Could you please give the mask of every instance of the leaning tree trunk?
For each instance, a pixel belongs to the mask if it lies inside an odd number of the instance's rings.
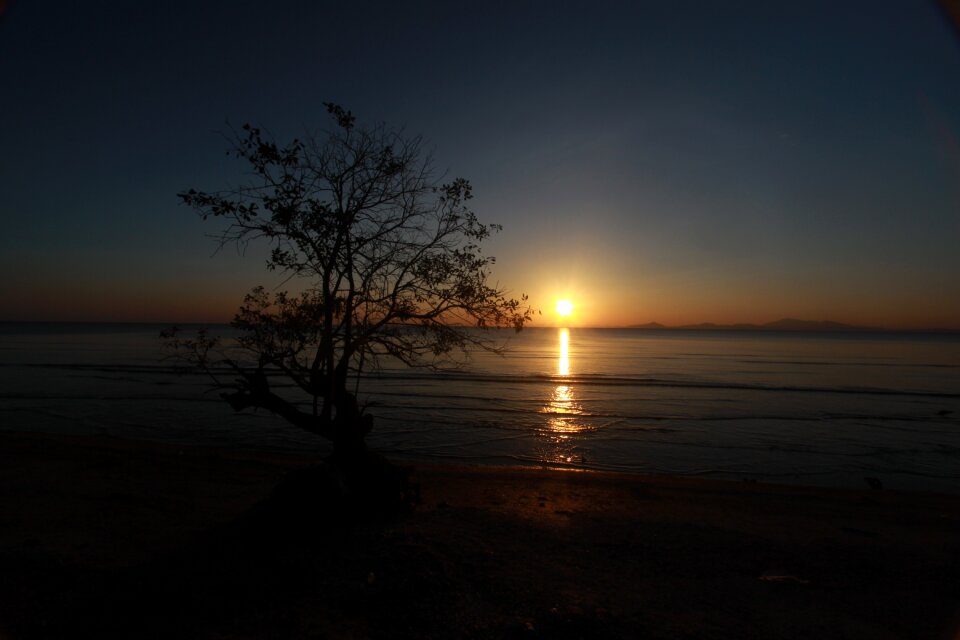
[[[342,385],[335,391],[333,402],[335,413],[331,420],[302,411],[292,403],[269,390],[265,377],[253,375],[243,389],[223,396],[236,411],[252,407],[267,409],[304,430],[332,441],[333,449],[331,456],[322,463],[293,474],[278,486],[264,508],[285,510],[302,509],[303,505],[318,501],[325,505],[325,510],[352,519],[379,519],[409,510],[419,502],[419,489],[409,478],[411,469],[395,465],[382,456],[368,449],[365,439],[373,424],[372,417],[361,413],[357,398]]]
[[[373,420],[372,416],[362,414],[356,396],[345,389],[344,385],[336,390],[334,404],[336,411],[333,433],[333,457],[347,463],[363,457],[367,454],[366,437],[372,428]]]
[[[342,387],[337,391],[333,454],[321,468],[333,481],[342,503],[349,505],[350,512],[365,519],[387,517],[412,509],[419,501],[419,487],[410,480],[411,468],[398,466],[366,446],[366,437],[374,424],[372,416],[362,414],[356,396]]]

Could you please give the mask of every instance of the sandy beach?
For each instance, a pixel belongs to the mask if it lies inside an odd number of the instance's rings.
[[[499,467],[417,466],[422,502],[414,512],[388,523],[344,526],[326,519],[323,504],[303,504],[303,515],[268,523],[243,516],[290,472],[315,461],[304,456],[151,444],[107,438],[0,432],[0,573],[0,638],[114,637],[251,638],[535,638],[956,638],[960,625],[960,496],[874,490],[837,490],[683,478]]]

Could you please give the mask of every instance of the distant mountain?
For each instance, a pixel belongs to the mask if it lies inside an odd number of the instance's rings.
[[[677,329],[696,330],[763,330],[765,325],[758,325],[754,324],[742,323],[727,325],[712,323],[698,323],[700,324],[678,326]]]
[[[832,321],[811,321],[795,319],[782,319],[777,321],[772,322],[762,325],[762,329],[785,331],[875,331],[879,328],[849,325]]]
[[[748,323],[728,324],[704,323],[669,327],[656,322],[635,325],[631,325],[626,328],[639,329],[692,330],[733,331],[781,331],[785,332],[796,331],[822,332],[873,331],[884,331],[879,328],[850,325],[832,321],[812,321],[787,318],[763,324],[752,324]]]

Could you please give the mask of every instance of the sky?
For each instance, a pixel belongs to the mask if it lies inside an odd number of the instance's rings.
[[[255,123],[284,140],[327,125],[324,101],[342,103],[364,123],[384,122],[425,138],[440,169],[473,182],[477,216],[505,227],[486,249],[497,258],[494,280],[543,311],[536,324],[556,325],[553,307],[559,297],[574,301],[573,325],[618,326],[641,323],[766,322],[787,317],[906,329],[937,327],[960,329],[960,36],[935,2],[509,2],[224,2],[0,1],[0,295],[0,320],[228,322],[249,287],[275,284],[260,247],[215,253],[216,222],[203,222],[175,196],[187,188],[214,190],[238,182],[244,167],[224,154],[227,124]]]

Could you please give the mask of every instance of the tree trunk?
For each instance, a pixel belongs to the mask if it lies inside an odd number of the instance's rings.
[[[335,414],[331,421],[303,412],[286,400],[270,392],[264,379],[244,390],[222,396],[238,411],[251,407],[265,408],[283,417],[293,424],[332,441],[333,454],[321,465],[293,475],[284,482],[270,502],[276,507],[286,509],[296,503],[302,508],[302,499],[309,495],[325,502],[327,508],[364,519],[386,517],[409,510],[419,502],[419,488],[409,480],[410,469],[398,466],[367,448],[365,438],[372,428],[373,418],[362,414],[356,397],[342,384],[337,387],[331,402],[325,404],[333,405]]]
[[[366,453],[366,446],[365,439],[372,427],[373,420],[371,416],[361,414],[357,398],[342,385],[337,389],[334,404],[336,408],[336,416],[334,420],[334,447],[333,456],[348,464],[356,457],[362,458]]]

